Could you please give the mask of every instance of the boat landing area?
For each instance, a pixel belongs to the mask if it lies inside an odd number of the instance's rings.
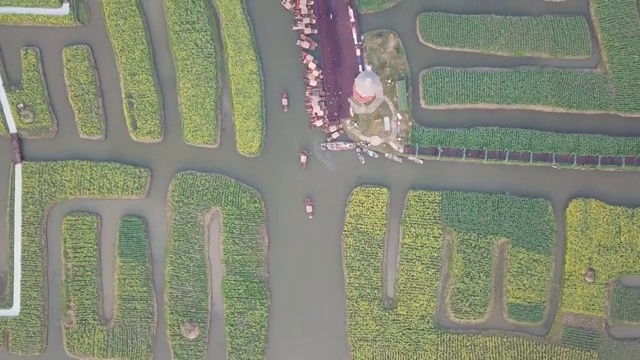
[[[349,6],[355,11],[355,5],[353,0],[315,0],[315,11],[317,18],[317,26],[319,41],[320,59],[324,74],[324,86],[328,120],[332,122],[336,122],[342,119],[351,117],[349,99],[352,94],[355,77],[358,75],[358,65],[351,21],[349,14]],[[355,25],[357,30],[357,22]]]

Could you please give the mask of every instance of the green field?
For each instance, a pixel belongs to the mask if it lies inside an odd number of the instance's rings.
[[[592,52],[592,46],[586,19],[581,16],[513,16],[481,15],[463,15],[435,12],[421,13],[417,18],[418,34],[421,41],[427,45],[438,49],[466,51],[509,56],[531,56],[547,58],[588,58]]]
[[[98,74],[91,48],[85,45],[76,45],[67,47],[63,50],[64,72],[69,99],[75,114],[76,127],[81,138],[97,140],[105,138],[105,124],[104,111],[102,105],[102,97],[99,82]]]
[[[356,6],[359,12],[367,13],[368,12],[376,12],[384,10],[389,8],[403,0],[355,0]]]
[[[640,288],[636,287],[630,287],[622,285],[620,282],[616,282],[611,296],[610,315],[612,322],[616,324],[625,323],[636,325],[640,325]]]
[[[551,279],[552,259],[555,240],[555,222],[550,202],[546,200],[515,197],[506,195],[465,192],[444,192],[442,201],[443,205],[444,226],[454,232],[456,255],[454,259],[453,295],[458,287],[460,303],[466,311],[461,319],[471,319],[482,318],[490,304],[492,284],[492,267],[494,260],[494,247],[501,239],[508,243],[505,286],[506,296],[503,303],[507,310],[506,316],[512,321],[528,323],[538,323],[543,321]],[[451,307],[455,309],[456,297],[452,296]],[[458,277],[458,268],[464,269]],[[458,264],[458,254],[462,258]]]
[[[192,172],[182,172],[173,179],[168,200],[169,236],[167,255],[165,306],[167,318],[167,330],[173,358],[187,360],[204,358],[207,346],[211,291],[209,278],[208,241],[206,237],[207,217],[214,209],[220,211],[222,222],[222,260],[224,268],[222,287],[225,316],[226,338],[228,359],[260,359],[265,357],[267,342],[269,292],[267,283],[265,214],[261,196],[253,189],[226,176]],[[181,328],[187,326],[199,328],[199,336],[192,340],[183,335]]]
[[[264,89],[259,57],[256,51],[252,26],[245,9],[244,0],[215,0],[215,5],[220,21],[227,71],[236,138],[237,151],[246,156],[258,156],[262,150],[266,129],[265,118]]]
[[[20,86],[11,86],[3,72],[3,81],[7,94],[16,125],[21,136],[29,138],[50,138],[56,135],[57,129],[57,122],[51,107],[42,67],[39,49],[34,47],[26,47],[21,50],[22,68],[22,78]],[[7,134],[6,121],[2,112],[0,112],[0,130],[3,134]]]
[[[8,320],[0,320],[0,333],[8,334],[8,345],[11,351],[18,354],[33,355],[44,352],[46,345],[47,305],[46,249],[44,240],[46,225],[46,217],[51,207],[57,203],[76,198],[99,199],[138,199],[146,196],[150,180],[150,170],[116,163],[80,161],[59,161],[57,162],[23,162],[23,225],[22,238],[23,244],[22,273],[23,277],[22,306],[20,317]],[[0,304],[0,308],[10,308],[10,300]],[[5,299],[12,299],[10,286]],[[9,219],[13,219],[12,211],[8,212]],[[9,238],[13,238],[13,234],[9,233]]]
[[[144,17],[139,0],[102,0],[101,2],[104,19],[114,52],[118,69],[125,117],[130,134],[134,140],[144,142],[159,142],[163,137],[163,130],[164,122],[163,118],[162,101],[159,88],[157,84],[149,38],[145,24]]]
[[[617,113],[631,115],[640,113],[640,98],[636,87],[640,80],[640,63],[631,59],[640,57],[640,21],[636,0],[609,1],[605,0],[592,0],[591,5],[593,19],[601,47],[604,71],[542,68],[496,69],[481,68],[457,69],[440,67],[424,70],[421,75],[421,98],[423,106],[429,108],[446,108],[487,106],[497,108],[515,107],[528,109],[552,111]]]
[[[218,43],[215,14],[211,2],[204,0],[191,0],[187,2],[176,0],[169,0],[164,3],[172,52],[177,74],[179,103],[182,120],[182,127],[183,137],[186,143],[201,146],[217,146],[219,142],[220,128],[220,112],[221,86],[220,72],[221,50]]]
[[[103,305],[101,301],[100,236],[101,221],[97,214],[85,213],[71,213],[64,218],[62,231],[64,275],[62,285],[63,293],[62,312],[65,349],[71,355],[77,358],[151,360],[155,334],[156,311],[146,223],[144,219],[132,216],[122,218],[119,227],[117,243],[115,305],[114,319],[104,319],[101,314]]]
[[[479,350],[483,359],[496,360],[530,359],[534,360],[551,359],[574,360],[598,359],[598,352],[527,340],[516,336],[497,336],[465,335],[444,332],[433,320],[438,306],[438,290],[441,276],[443,231],[443,209],[453,205],[452,199],[475,201],[490,199],[487,205],[472,203],[470,207],[478,206],[477,211],[502,203],[504,207],[501,211],[517,211],[508,218],[491,225],[477,228],[476,232],[481,235],[503,229],[503,236],[510,236],[513,247],[520,245],[526,234],[514,225],[527,221],[519,215],[533,211],[541,216],[529,217],[525,231],[534,239],[547,233],[556,223],[548,224],[546,212],[550,205],[547,201],[495,195],[421,191],[410,191],[401,223],[401,239],[396,289],[396,308],[389,310],[382,307],[382,270],[388,199],[385,190],[370,190],[356,188],[348,205],[343,236],[347,305],[347,332],[353,360],[390,359],[477,360]],[[453,212],[444,210],[445,220],[454,225],[476,227],[484,222],[481,216],[469,217],[473,212]],[[553,245],[541,238],[526,246],[540,250],[548,249]],[[492,221],[498,214],[485,214]]]

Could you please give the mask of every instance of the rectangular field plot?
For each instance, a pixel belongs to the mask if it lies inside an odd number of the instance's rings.
[[[87,213],[74,213],[66,216],[63,222],[63,266],[64,270],[63,285],[63,325],[65,349],[71,355],[78,358],[147,360],[152,358],[152,348],[154,343],[156,314],[155,301],[146,223],[142,218],[131,216],[122,218],[119,227],[117,249],[116,290],[115,318],[108,322],[102,316],[102,290],[99,255],[101,222],[98,215]]]
[[[22,307],[20,317],[0,320],[0,335],[6,335],[7,340],[10,351],[18,354],[33,355],[44,352],[47,342],[46,296],[47,292],[46,262],[46,248],[44,240],[47,213],[54,204],[75,198],[94,199],[138,199],[146,196],[150,179],[150,173],[147,169],[115,163],[80,161],[60,161],[56,162],[22,162],[23,178],[23,227],[22,236],[23,248],[22,261],[23,267]],[[12,287],[7,287],[6,299],[12,299]],[[1,308],[9,308],[4,301]],[[14,215],[9,211],[10,219]],[[10,278],[6,283],[12,283]],[[11,232],[8,237],[13,238]]]
[[[68,47],[63,50],[64,68],[64,72],[69,99],[75,114],[76,127],[81,138],[90,139],[104,139],[106,130],[103,107],[102,106],[102,97],[98,77],[98,73],[95,67],[95,62],[91,48],[85,45],[77,45]]]
[[[438,49],[466,51],[509,56],[531,56],[547,58],[588,58],[592,52],[592,47],[586,19],[580,16],[508,16],[486,15],[462,15],[433,12],[419,14],[418,19],[418,32],[420,39],[424,44]]]
[[[57,124],[56,119],[51,107],[44,75],[42,71],[42,64],[39,49],[34,47],[26,47],[21,50],[22,68],[22,77],[19,86],[11,87],[6,78],[2,78],[14,118],[20,135],[29,138],[46,138],[53,137],[57,130]],[[3,112],[0,111],[0,130],[3,134],[7,134],[6,123]]]
[[[69,4],[70,10],[68,15],[38,15],[16,14],[0,14],[0,24],[17,25],[52,26],[72,26],[86,24],[89,20],[89,13],[87,4],[85,2],[88,0],[69,0]],[[63,4],[63,0],[0,0],[0,7],[15,7],[38,8],[42,8],[54,10],[59,10]]]
[[[614,324],[623,323],[628,323],[636,325],[640,325],[640,288],[636,287],[630,287],[623,285],[619,282],[616,282],[611,297],[610,313],[611,319]]]
[[[456,108],[465,107],[514,108],[547,111],[558,111],[596,113],[615,113],[625,115],[640,115],[640,94],[637,90],[637,86],[640,82],[640,62],[632,60],[640,57],[640,19],[637,5],[635,0],[610,1],[606,0],[593,0],[590,5],[594,24],[601,45],[602,69],[592,70],[537,68],[498,69],[494,68],[431,68],[423,71],[420,79],[422,106],[428,108]]]
[[[486,68],[452,68],[442,67],[424,70],[420,76],[422,103],[425,108],[436,108],[454,106],[484,107],[489,108],[515,108],[550,111],[559,110],[567,110],[585,112],[607,112],[612,110],[613,102],[613,94],[610,88],[607,75],[589,70],[579,70],[529,67],[510,69]]]
[[[444,243],[443,218],[447,226],[458,226],[462,232],[470,229],[480,236],[511,236],[511,247],[547,255],[553,247],[555,224],[549,202],[537,199],[528,199],[499,195],[430,191],[410,191],[406,199],[406,205],[401,223],[401,236],[394,308],[384,307],[382,282],[388,206],[388,192],[385,188],[364,186],[354,189],[348,204],[343,235],[343,243],[347,309],[347,332],[352,358],[356,360],[386,359],[489,360],[539,360],[546,359],[575,360],[598,359],[598,352],[562,346],[559,342],[547,343],[529,340],[515,336],[510,337],[454,334],[442,329],[434,320],[439,305],[439,291],[442,276]],[[533,289],[535,296],[521,294],[519,289],[509,289],[512,302],[522,304],[533,303],[546,300],[548,281],[544,289]],[[529,273],[529,277],[547,277],[550,272],[548,267],[545,274]],[[514,273],[518,281],[531,282]],[[526,266],[516,259],[521,269]],[[529,317],[528,322],[539,320]],[[500,220],[506,214],[508,219]]]
[[[566,247],[561,312],[579,314],[603,318],[605,314],[608,288],[607,284],[621,276],[640,272],[640,210],[614,206],[592,199],[578,199],[571,201],[566,211]]]
[[[220,74],[221,49],[218,42],[214,10],[209,0],[193,0],[186,2],[178,0],[165,1],[165,10],[172,52],[177,74],[179,103],[182,121],[183,137],[186,143],[203,146],[216,146],[219,140],[221,83]]]
[[[119,72],[124,111],[129,132],[134,140],[144,142],[157,142],[162,139],[164,126],[162,103],[159,88],[157,84],[151,49],[143,12],[139,0],[102,0],[101,3],[104,20],[110,38]]]

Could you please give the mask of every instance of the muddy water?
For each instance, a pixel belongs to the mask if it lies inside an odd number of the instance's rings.
[[[499,192],[551,198],[558,221],[558,247],[564,249],[562,213],[569,199],[578,196],[594,197],[616,204],[640,207],[640,172],[589,172],[548,168],[454,163],[430,161],[422,165],[387,163],[385,159],[368,159],[365,166],[359,165],[355,154],[320,153],[321,133],[309,131],[303,100],[302,68],[297,59],[300,50],[295,46],[296,35],[290,30],[291,18],[276,1],[246,0],[252,18],[264,76],[267,122],[266,144],[262,156],[252,159],[241,157],[235,149],[232,123],[225,116],[220,148],[208,149],[187,146],[182,139],[177,105],[175,71],[170,55],[164,18],[159,1],[143,0],[143,6],[147,19],[165,115],[165,139],[159,144],[136,144],[127,133],[116,66],[97,1],[91,0],[91,25],[81,28],[56,29],[0,26],[0,48],[11,81],[20,81],[20,46],[37,45],[42,51],[47,85],[59,123],[59,131],[56,139],[24,141],[24,157],[29,160],[53,160],[80,159],[117,161],[152,168],[153,178],[148,198],[140,201],[73,201],[57,206],[48,225],[49,263],[49,346],[45,354],[34,359],[69,359],[64,352],[60,325],[60,223],[63,215],[72,210],[91,210],[114,219],[124,214],[140,215],[148,221],[158,310],[158,325],[154,359],[169,359],[163,308],[165,251],[167,242],[165,204],[169,182],[178,171],[195,170],[225,174],[244,182],[261,192],[266,206],[270,244],[268,262],[271,299],[268,359],[279,360],[298,359],[319,360],[348,358],[344,288],[341,252],[341,230],[347,197],[354,187],[363,184],[387,185],[391,192],[391,220],[401,217],[404,197],[409,188],[466,190]],[[417,87],[417,70],[433,65],[474,66],[554,65],[561,66],[596,67],[597,55],[587,60],[563,62],[525,58],[515,59],[431,50],[419,44],[415,30],[415,17],[422,10],[435,10],[508,13],[521,15],[550,13],[587,14],[586,0],[552,4],[542,1],[434,1],[406,0],[386,13],[362,16],[365,29],[390,28],[400,33],[405,44]],[[414,108],[418,121],[439,126],[511,125],[547,130],[591,132],[640,136],[640,121],[613,116],[563,115],[516,111],[426,111]],[[106,140],[101,142],[82,140],[78,137],[63,80],[61,56],[63,47],[83,42],[92,46],[100,76],[108,127]],[[0,156],[0,203],[6,204],[10,163],[9,156]],[[311,196],[317,205],[315,220],[307,221],[302,206],[304,196]],[[304,146],[311,151],[309,167],[304,172],[299,168],[297,154]],[[290,93],[290,108],[288,114],[281,111],[279,95],[284,88]],[[0,144],[3,153],[11,151],[8,139],[2,137]],[[0,352],[0,358],[13,360],[19,357]],[[0,266],[6,267],[6,255],[1,251]],[[6,208],[0,205],[0,218],[6,219]],[[553,277],[557,281],[562,277],[559,265]],[[6,233],[6,221],[0,221],[0,232]],[[555,261],[562,264],[562,255],[559,251]],[[219,359],[210,350],[207,359]],[[0,246],[6,248],[7,240],[2,238]],[[420,104],[415,93],[414,104]]]

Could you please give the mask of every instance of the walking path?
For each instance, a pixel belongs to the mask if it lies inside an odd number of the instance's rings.
[[[67,16],[70,12],[70,5],[68,1],[64,1],[60,8],[43,8],[21,7],[0,7],[0,14],[23,15],[37,15],[60,16]]]
[[[22,174],[21,163],[16,163],[14,169],[14,230],[13,263],[14,267],[13,272],[13,300],[11,309],[0,309],[0,317],[15,317],[19,315],[21,307],[21,271],[22,249],[22,240],[21,236],[22,232]],[[10,134],[17,134],[17,128],[11,110],[10,106],[3,83],[1,76],[0,78],[0,103],[2,106],[3,113],[7,123]],[[6,153],[12,154],[11,151]]]

